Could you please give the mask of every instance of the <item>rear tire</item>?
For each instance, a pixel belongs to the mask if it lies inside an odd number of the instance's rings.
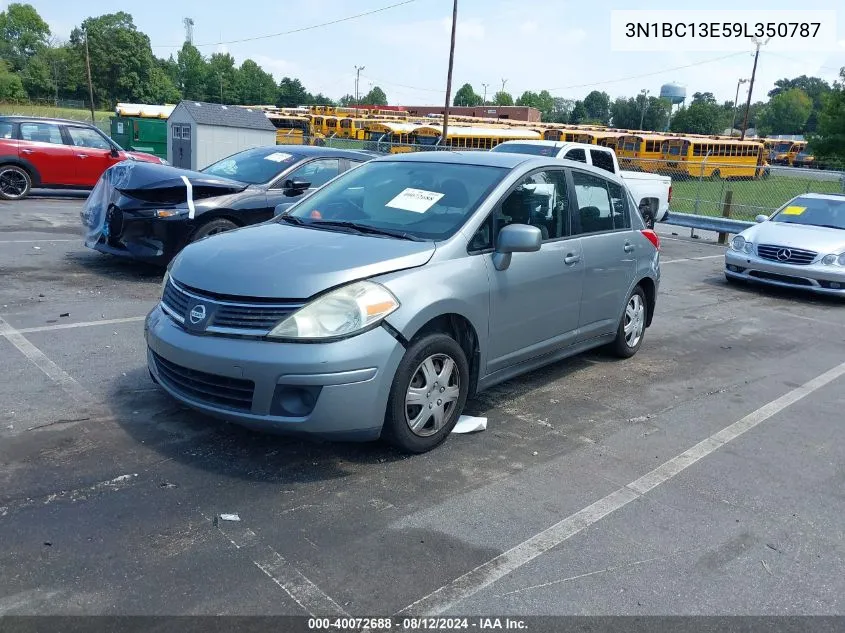
[[[198,227],[191,237],[190,242],[194,242],[209,236],[217,234],[238,228],[238,225],[231,221],[223,218],[218,218],[205,223]]]
[[[435,333],[421,338],[409,346],[395,374],[391,388],[382,433],[382,438],[403,452],[417,454],[427,452],[442,443],[452,431],[465,405],[469,389],[469,366],[464,352],[460,345],[448,335]]]
[[[717,181],[721,179],[721,173],[719,169],[715,169],[711,174],[710,176],[710,180],[715,181]]]
[[[0,199],[7,200],[20,200],[26,198],[31,189],[32,183],[32,178],[25,168],[15,165],[4,165],[0,167]]]
[[[616,338],[609,346],[609,351],[619,358],[629,358],[635,355],[641,346],[644,337],[646,324],[648,320],[648,306],[645,294],[640,286],[636,286],[632,291],[627,300],[625,310],[618,325]]]

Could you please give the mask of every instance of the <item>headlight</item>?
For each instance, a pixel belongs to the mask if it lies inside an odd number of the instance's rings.
[[[842,266],[845,266],[845,253],[844,253],[838,256],[837,262]]]
[[[336,289],[312,301],[279,323],[268,335],[273,338],[294,339],[327,339],[345,336],[356,333],[376,323],[397,309],[400,304],[390,291],[381,285],[370,281],[360,281]]]
[[[167,286],[169,279],[169,270],[165,271],[161,285],[159,296],[162,297]]]
[[[743,250],[747,253],[752,253],[753,249],[753,243],[746,241]]]
[[[740,235],[736,235],[733,239],[731,243],[732,248],[737,251],[741,251],[744,249],[746,242],[745,238]]]
[[[837,259],[837,255],[833,254],[828,254],[822,259],[822,263],[826,265],[832,265],[836,263]]]

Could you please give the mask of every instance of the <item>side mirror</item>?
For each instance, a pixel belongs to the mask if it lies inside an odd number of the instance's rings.
[[[534,252],[540,250],[542,239],[542,234],[539,228],[523,224],[513,224],[505,227],[499,232],[493,258],[494,267],[498,270],[506,270],[510,265],[512,253],[519,252]]]
[[[112,145],[110,152],[110,157],[115,158],[119,157],[119,152],[117,148],[113,146]]]
[[[770,218],[769,217],[763,214],[762,214],[755,216],[755,220],[757,223],[761,223],[766,221]]]
[[[310,188],[311,184],[312,183],[300,180],[289,179],[284,181],[283,186],[284,190],[292,190],[298,192],[300,192],[309,188]]]

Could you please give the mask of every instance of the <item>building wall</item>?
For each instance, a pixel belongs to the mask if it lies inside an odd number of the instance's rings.
[[[192,117],[188,114],[187,109],[177,106],[173,111],[167,121],[167,137],[166,141],[167,147],[167,159],[169,163],[173,164],[172,132],[172,126],[174,123],[188,125],[192,126],[192,156],[196,156],[196,144],[195,125]]]
[[[462,106],[450,107],[450,114],[466,116],[520,120],[534,122],[540,122],[541,114],[538,109],[525,106],[487,106],[466,107]],[[431,114],[443,114],[444,106],[403,106],[411,115],[424,116]]]
[[[225,157],[240,151],[255,147],[275,145],[275,130],[259,130],[207,125],[196,125],[193,138],[195,143],[193,154],[195,161],[194,169],[201,169]]]

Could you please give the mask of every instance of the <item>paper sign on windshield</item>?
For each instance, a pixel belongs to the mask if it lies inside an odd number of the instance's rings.
[[[424,213],[442,198],[446,194],[411,188],[406,188],[384,206],[417,213]]]
[[[807,207],[793,206],[788,206],[782,211],[783,215],[799,216],[799,215],[803,214]]]
[[[268,160],[276,162],[284,162],[291,159],[292,155],[287,153],[279,152],[275,152],[265,156],[265,160]]]

